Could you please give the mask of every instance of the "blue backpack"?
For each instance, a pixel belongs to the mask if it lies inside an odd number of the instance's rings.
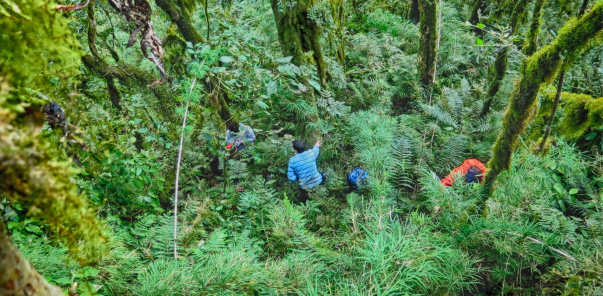
[[[365,171],[359,168],[355,168],[352,172],[348,174],[348,179],[349,185],[354,187],[355,189],[359,189],[359,185],[361,186],[365,185],[368,181],[368,173]]]

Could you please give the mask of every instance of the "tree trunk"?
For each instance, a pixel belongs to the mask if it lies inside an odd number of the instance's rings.
[[[95,0],[91,0],[87,8],[88,24],[88,30],[87,35],[89,47],[91,53],[97,60],[102,60],[102,57],[99,55],[96,43],[96,27],[95,4]],[[110,99],[114,107],[116,107],[120,112],[122,109],[120,103],[121,99],[118,91],[111,76],[106,76],[105,78],[107,85]]]
[[[120,94],[115,85],[113,77],[107,75],[106,79],[110,100],[112,104],[117,110],[121,111],[123,110],[121,106],[121,99]]]
[[[223,122],[227,122],[233,119],[231,112],[229,107],[230,99],[227,92],[223,89],[219,83],[214,82],[214,79],[208,79],[204,80],[205,87],[209,90],[208,98],[213,107],[217,112]]]
[[[194,44],[199,43],[206,43],[205,39],[201,36],[193,25],[192,26],[192,21],[189,15],[185,13],[183,8],[179,6],[171,0],[156,0],[155,2],[160,8],[166,12],[170,19],[178,28],[184,39]]]
[[[409,18],[412,22],[416,24],[420,22],[420,17],[419,0],[411,0],[410,12],[409,13]]]
[[[436,0],[419,0],[420,18],[419,30],[420,32],[419,46],[418,67],[420,82],[426,87],[431,89],[435,75],[437,36],[437,7]]]
[[[533,15],[523,50],[524,56],[529,56],[536,52],[537,48],[537,44],[539,36],[541,25],[542,17],[541,19],[542,13],[542,9],[547,0],[536,0],[534,8]]]
[[[480,118],[487,115],[493,102],[495,96],[499,90],[506,73],[508,66],[508,60],[509,46],[505,46],[498,51],[495,61],[492,66],[488,69],[489,77],[489,81],[488,98],[480,114]],[[509,23],[510,29],[510,36],[512,36],[516,31],[520,24],[527,5],[527,0],[519,0],[515,6]]]
[[[337,60],[339,64],[343,66],[345,71],[345,45],[344,32],[343,32],[345,25],[345,0],[331,0],[330,3],[331,10],[331,14],[337,28],[336,29],[337,47]]]
[[[272,8],[278,33],[280,43],[283,56],[293,56],[292,62],[296,65],[300,65],[305,64],[304,57],[304,53],[313,52],[313,62],[316,66],[321,85],[325,87],[327,79],[327,67],[319,41],[320,34],[318,24],[308,16],[309,10],[315,4],[315,0],[297,0],[292,7],[282,5],[280,0],[271,0]]]
[[[583,0],[582,4],[579,11],[578,16],[582,16],[586,11],[587,7],[588,9],[589,0]]]
[[[548,121],[542,141],[539,147],[539,152],[543,153],[546,143],[547,139],[550,134],[551,126],[553,122],[555,115],[560,99],[565,75],[565,71],[562,69],[560,74],[554,103]]]
[[[12,244],[11,240],[4,230],[4,224],[0,221],[0,296],[65,296],[60,288],[54,286],[47,282],[21,254],[17,248]]]
[[[91,52],[94,57],[100,58],[100,56],[97,49],[96,42],[96,23],[97,25],[95,14],[95,0],[90,0],[90,2],[87,8],[88,24],[88,28],[87,35],[90,52]]]
[[[603,30],[603,2],[599,2],[586,14],[578,19],[572,19],[559,31],[559,35],[550,44],[524,60],[523,66],[520,70],[521,76],[516,84],[506,111],[504,115],[502,128],[492,149],[492,157],[488,163],[488,169],[485,179],[484,190],[487,198],[491,192],[492,186],[499,174],[510,167],[512,154],[516,149],[520,135],[525,131],[530,119],[530,112],[535,102],[541,84],[549,82],[555,77],[563,63],[565,67],[569,67],[575,58],[593,41],[598,41],[597,36]]]

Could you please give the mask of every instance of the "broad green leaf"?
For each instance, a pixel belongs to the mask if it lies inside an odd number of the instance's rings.
[[[260,108],[264,110],[266,110],[268,106],[266,103],[260,100],[257,100],[257,103]]]
[[[477,26],[478,28],[483,29],[484,28],[484,24],[480,23],[478,23]]]
[[[139,176],[142,172],[142,168],[140,167],[139,166],[136,170],[136,175]]]
[[[137,130],[139,131],[138,132],[142,134],[146,133],[150,130],[146,128],[141,128]]]
[[[144,185],[144,182],[141,180],[137,179],[133,179],[132,181],[134,185],[135,186],[139,189],[143,189]]]
[[[12,221],[8,223],[7,228],[10,230],[12,230],[16,228],[21,228],[19,227],[21,223],[19,222]]]
[[[31,225],[28,225],[24,228],[28,231],[37,234],[42,234],[42,232],[40,228],[38,226],[30,224]]]
[[[557,202],[561,210],[565,212],[566,211],[566,207],[565,203],[563,199],[558,199]]]
[[[321,87],[319,83],[317,81],[313,80],[309,80],[309,82],[308,82],[313,88],[319,92],[321,91]]]
[[[289,57],[278,58],[277,61],[279,63],[284,64],[288,63],[292,60],[293,56],[289,56]]]
[[[561,184],[559,183],[555,183],[554,185],[554,189],[560,194],[565,194],[565,190]]]
[[[569,194],[574,194],[578,193],[578,189],[574,188],[573,188],[569,190]]]
[[[478,39],[477,37],[476,42],[478,45],[483,45],[483,40],[479,38]]]
[[[72,283],[71,278],[65,277],[64,277],[56,280],[54,280],[54,284],[55,283],[59,285],[70,285]]]
[[[276,81],[272,81],[272,80],[268,83],[267,87],[267,91],[268,95],[269,96],[276,93],[277,91],[277,85]]]
[[[78,271],[76,275],[79,277],[93,277],[97,275],[100,271],[98,269],[91,267],[87,266],[89,267],[85,267],[79,270]]]
[[[219,60],[224,63],[230,63],[235,60],[232,57],[228,56],[221,56]]]

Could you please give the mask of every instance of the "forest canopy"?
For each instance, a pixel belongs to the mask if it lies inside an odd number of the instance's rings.
[[[0,0],[0,295],[600,295],[603,288],[603,4],[601,0],[270,0]]]

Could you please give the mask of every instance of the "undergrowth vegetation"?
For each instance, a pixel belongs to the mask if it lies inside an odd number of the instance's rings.
[[[474,158],[486,163],[492,156],[492,147],[503,127],[502,118],[525,57],[520,46],[530,21],[509,37],[507,25],[513,1],[486,1],[479,32],[468,21],[473,5],[458,0],[441,1],[436,78],[433,88],[419,83],[419,27],[407,16],[413,1],[342,1],[346,11],[343,24],[331,16],[333,1],[316,0],[309,16],[318,24],[329,81],[322,85],[311,52],[304,53],[304,64],[282,55],[270,1],[201,1],[186,13],[204,40],[196,43],[185,40],[169,14],[151,3],[154,28],[163,43],[167,80],[156,84],[138,77],[138,70],[160,79],[155,64],[143,56],[139,45],[127,46],[131,25],[105,1],[95,1],[97,59],[115,71],[124,71],[132,81],[116,75],[113,83],[98,69],[82,65],[78,75],[67,79],[58,75],[47,78],[56,88],[46,94],[59,103],[85,147],[73,152],[63,150],[61,157],[81,160],[74,182],[96,207],[109,228],[107,252],[92,265],[81,265],[61,242],[47,237],[53,226],[27,216],[24,208],[0,193],[0,216],[18,249],[49,282],[67,291],[77,281],[79,295],[590,295],[600,295],[603,288],[603,76],[603,48],[594,42],[567,70],[565,86],[546,151],[535,151],[548,121],[556,90],[543,86],[531,114],[534,121],[518,143],[510,169],[500,175],[488,200],[480,184],[459,182],[444,188],[439,181],[466,159]],[[317,164],[327,177],[327,183],[309,190],[310,200],[304,204],[297,203],[298,187],[287,180],[288,159],[293,156],[292,140],[307,136],[307,130],[316,130],[324,142]],[[209,163],[218,154],[222,166],[226,117],[252,127],[258,139],[238,157],[226,161],[227,171],[214,176]],[[566,1],[548,1],[544,8],[538,48],[548,44],[577,9]],[[488,98],[488,69],[502,47],[509,47],[508,73],[495,97]],[[91,56],[89,11],[85,9],[64,14],[87,55]],[[174,181],[181,132],[184,138],[180,167],[177,238],[174,242]],[[370,176],[367,187],[352,191],[345,176],[356,166],[365,169]],[[42,136],[66,146],[68,141],[46,124]],[[341,42],[346,54],[342,64],[338,59]],[[484,113],[484,106],[491,98],[492,106]],[[187,121],[181,130],[186,107]]]

